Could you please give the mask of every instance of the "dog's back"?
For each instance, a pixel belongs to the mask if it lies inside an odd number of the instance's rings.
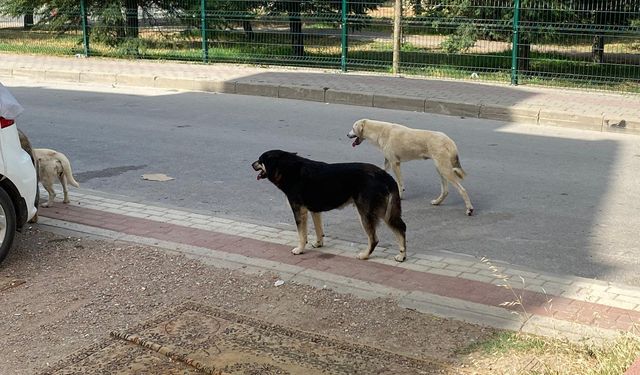
[[[326,163],[308,159],[292,154],[282,155],[278,165],[280,179],[276,185],[286,194],[290,200],[296,201],[314,212],[328,211],[342,206],[351,201],[357,202],[361,201],[373,206],[386,206],[386,197],[398,191],[396,183],[390,175],[375,165],[364,163]]]
[[[51,149],[37,148],[32,150],[38,161],[39,169],[42,175],[53,172],[60,177],[64,176],[67,182],[73,186],[79,187],[79,183],[74,178],[72,171],[71,165],[67,157],[62,153]]]

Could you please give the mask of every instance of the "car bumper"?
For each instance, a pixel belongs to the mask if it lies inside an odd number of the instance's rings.
[[[37,212],[37,208],[35,204],[37,185],[37,176],[35,168],[29,154],[20,148],[14,149],[20,145],[18,138],[17,130],[13,127],[2,129],[1,145],[2,155],[2,167],[0,171],[15,186],[25,203],[24,208],[25,222],[31,219]],[[20,226],[25,223],[17,223]],[[24,207],[17,207],[18,210]]]

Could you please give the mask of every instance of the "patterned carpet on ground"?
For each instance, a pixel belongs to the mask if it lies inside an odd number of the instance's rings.
[[[325,336],[284,327],[256,319],[193,303],[187,303],[127,331],[113,331],[105,341],[77,352],[49,368],[46,374],[257,374],[265,375],[278,374],[424,374],[436,372],[442,364],[408,357],[369,346],[342,341]]]

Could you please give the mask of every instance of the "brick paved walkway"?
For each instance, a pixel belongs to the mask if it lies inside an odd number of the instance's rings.
[[[523,323],[525,331],[546,334],[558,331],[569,337],[594,336],[608,336],[618,330],[629,330],[640,321],[640,289],[575,277],[560,276],[522,270],[502,264],[494,265],[475,259],[412,254],[409,249],[408,260],[402,264],[393,261],[396,249],[378,248],[369,261],[356,260],[355,255],[365,244],[355,244],[335,238],[326,238],[326,247],[312,250],[300,256],[291,255],[290,250],[297,242],[296,232],[185,211],[148,205],[77,190],[71,193],[72,204],[57,203],[51,208],[41,209],[42,223],[167,248],[195,256],[222,267],[250,267],[278,272],[283,278],[368,296],[393,296],[402,304],[428,312],[502,328],[518,329]],[[524,323],[523,306],[531,318]],[[522,306],[507,304],[516,300],[522,301]],[[520,312],[518,317],[512,311]]]
[[[335,71],[273,67],[264,68],[231,64],[216,64],[208,65],[173,62],[168,62],[20,55],[0,53],[0,77],[24,78],[40,81],[64,81],[208,91],[263,96],[426,112],[449,115],[572,127],[582,129],[640,134],[640,95],[627,95],[612,93],[545,88],[532,86],[513,86],[475,82],[394,77],[389,75],[354,73],[343,74]]]

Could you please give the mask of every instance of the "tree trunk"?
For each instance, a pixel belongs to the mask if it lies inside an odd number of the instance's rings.
[[[592,61],[599,64],[604,62],[604,49],[605,43],[604,36],[600,35],[595,35],[593,39],[592,48],[592,53],[591,55]]]
[[[411,0],[413,7],[414,16],[420,16],[422,13],[423,9],[422,4],[422,0]]]
[[[527,38],[522,38],[518,44],[518,71],[525,74],[529,72],[530,68],[530,61],[531,45]]]
[[[291,37],[292,51],[293,55],[300,57],[304,56],[304,40],[302,31],[301,8],[301,4],[299,0],[289,1],[288,6],[289,20]]]
[[[126,30],[125,34],[127,38],[137,38],[139,29],[138,10],[138,0],[125,0],[126,16]]]
[[[253,40],[254,38],[254,33],[252,27],[251,21],[245,20],[243,21],[242,22],[242,26],[245,33],[246,38],[250,40]]]
[[[33,12],[29,12],[29,13],[24,14],[23,24],[25,29],[28,29],[34,26],[34,17]]]

